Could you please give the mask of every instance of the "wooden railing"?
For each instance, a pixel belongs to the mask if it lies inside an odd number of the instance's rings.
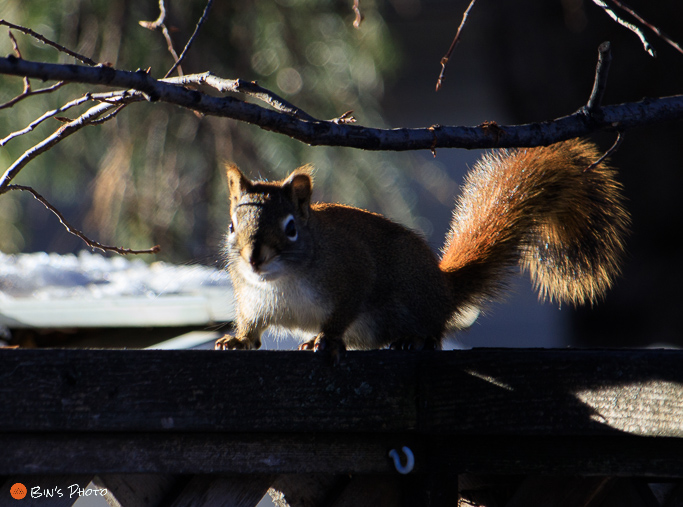
[[[9,487],[18,482],[41,493],[58,487],[63,494],[53,505],[72,505],[68,487],[77,483],[83,494],[90,481],[122,505],[256,505],[271,485],[291,505],[457,505],[458,496],[469,505],[521,505],[619,505],[607,501],[623,494],[643,501],[627,505],[660,505],[680,492],[677,480],[683,477],[683,352],[668,350],[625,351],[500,349],[410,353],[390,351],[348,352],[335,367],[323,353],[267,351],[246,352],[122,350],[0,349],[0,484],[0,505],[13,505]],[[411,472],[400,475],[388,453],[394,448],[405,466],[404,446],[415,458]],[[667,493],[652,494],[652,481]]]

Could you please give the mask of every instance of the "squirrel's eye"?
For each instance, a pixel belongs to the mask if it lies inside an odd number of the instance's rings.
[[[283,222],[283,229],[287,238],[292,242],[296,241],[298,237],[298,233],[293,215],[288,215]]]
[[[232,220],[229,225],[229,232],[230,234],[234,233],[234,226]]]

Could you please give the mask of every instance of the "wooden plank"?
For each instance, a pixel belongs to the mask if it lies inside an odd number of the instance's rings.
[[[683,350],[547,350],[515,349],[477,349],[450,353],[437,352],[421,354],[421,406],[419,428],[424,432],[469,434],[522,435],[632,434],[644,436],[683,437]]]
[[[408,445],[415,454],[415,474],[427,474],[431,470],[442,470],[454,473],[514,475],[519,474],[642,477],[683,477],[683,443],[682,439],[617,436],[609,437],[508,437],[477,436],[457,437],[437,436],[430,442],[417,435],[292,434],[148,433],[23,433],[0,435],[0,474],[96,473],[101,474],[135,473],[152,474],[228,474],[251,473],[284,474],[398,474],[387,454],[390,449]]]
[[[477,475],[506,475],[527,474],[565,476],[570,475],[593,476],[648,477],[683,477],[683,439],[631,436],[622,434],[609,436],[512,436],[435,436],[423,451],[431,461],[429,465],[432,469],[442,469]]]
[[[264,496],[275,477],[268,475],[254,474],[228,477],[212,476],[195,476],[177,498],[171,503],[171,507],[255,507]]]
[[[334,368],[325,355],[303,352],[189,350],[18,350],[9,355],[7,350],[0,350],[0,401],[14,410],[13,418],[0,418],[0,431],[357,431],[392,431],[413,429],[416,421],[414,359],[388,351],[372,353],[372,357],[359,361],[354,354]]]
[[[612,487],[615,480],[605,477],[542,477],[534,476],[526,479],[519,487],[509,502],[505,503],[505,507],[527,507],[531,506],[556,507],[599,507],[602,501]]]
[[[339,366],[333,367],[324,355],[303,352],[250,351],[0,350],[0,402],[14,410],[13,417],[0,418],[0,431],[98,431],[357,432],[414,432],[428,434],[481,435],[633,435],[683,438],[683,351],[663,350],[624,351],[483,349],[467,351],[409,353],[392,351],[348,352]]]
[[[167,499],[177,496],[189,480],[186,476],[151,474],[110,474],[95,477],[93,483],[107,491],[105,496],[106,500],[111,507],[159,507],[170,503]]]
[[[344,474],[354,473],[377,474],[397,474],[388,455],[388,451],[400,445],[410,445],[420,460],[414,468],[418,473],[425,462],[420,444],[408,436],[339,434],[335,435],[297,434],[272,434],[256,433],[227,435],[219,433],[159,433],[28,433],[0,434],[0,475],[12,473],[54,473],[66,471],[77,473],[90,472],[102,475],[126,473],[145,474],[240,474],[321,473]]]
[[[614,485],[601,503],[590,504],[588,507],[660,507],[660,504],[651,490],[643,480],[632,478],[620,478],[613,481]]]
[[[283,474],[278,476],[271,486],[268,492],[273,503],[278,507],[308,507],[321,505],[330,505],[342,494],[353,478],[349,475],[338,475],[316,473],[312,474],[299,474],[293,475]]]

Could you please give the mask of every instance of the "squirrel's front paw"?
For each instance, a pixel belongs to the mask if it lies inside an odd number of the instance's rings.
[[[242,340],[232,335],[227,334],[224,336],[216,340],[214,348],[216,350],[244,350],[253,349],[258,347],[246,340]]]

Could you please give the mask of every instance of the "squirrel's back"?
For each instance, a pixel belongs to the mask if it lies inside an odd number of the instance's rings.
[[[594,144],[576,139],[545,147],[495,151],[482,158],[468,175],[454,212],[451,229],[444,245],[441,268],[450,278],[456,294],[456,306],[478,306],[498,293],[507,270],[517,264],[528,271],[542,298],[575,304],[595,301],[603,295],[619,271],[619,264],[624,252],[624,240],[629,224],[629,217],[624,207],[621,186],[615,179],[615,171],[604,162],[594,165],[601,157]]]

